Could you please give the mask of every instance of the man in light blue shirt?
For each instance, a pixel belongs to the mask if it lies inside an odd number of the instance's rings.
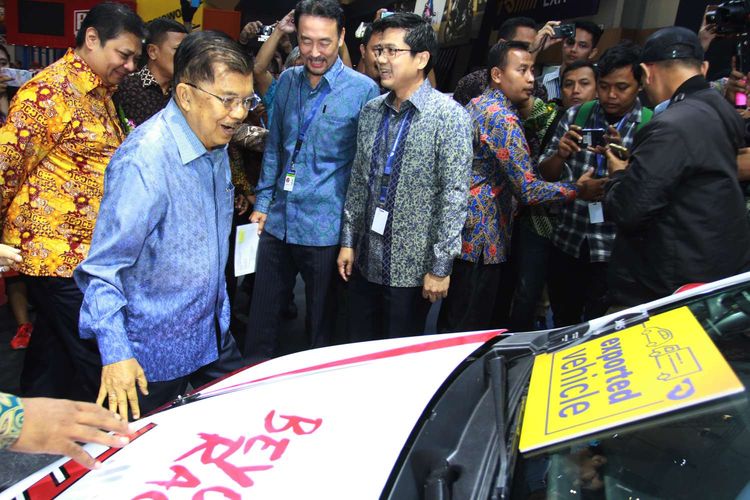
[[[306,285],[307,326],[311,347],[328,345],[333,319],[335,274],[343,206],[355,151],[359,112],[367,101],[379,95],[378,87],[371,79],[344,66],[337,53],[344,40],[343,10],[336,0],[302,0],[295,8],[295,23],[303,65],[287,70],[280,76],[272,111],[274,117],[267,140],[261,175],[256,191],[257,201],[250,221],[257,222],[262,233],[258,251],[256,280],[252,299],[244,355],[249,362],[273,358],[280,322],[281,311],[292,291],[297,273],[301,273]]]
[[[228,330],[230,313],[224,274],[234,201],[226,144],[259,99],[252,92],[252,65],[238,45],[224,34],[209,31],[193,33],[184,39],[175,55],[175,95],[165,108],[136,129],[115,154],[105,173],[105,191],[88,258],[76,269],[75,278],[85,296],[80,314],[81,337],[97,339],[103,365],[98,404],[108,399],[110,409],[126,417],[129,405],[134,419],[185,392],[188,382],[197,387],[243,366],[241,357]],[[137,395],[136,382],[143,395]]]

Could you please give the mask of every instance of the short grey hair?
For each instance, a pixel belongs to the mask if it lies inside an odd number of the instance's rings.
[[[174,76],[173,87],[182,82],[198,83],[202,82],[213,83],[215,65],[224,65],[229,71],[239,73],[243,75],[251,75],[253,67],[252,59],[244,52],[240,45],[224,33],[209,30],[190,33],[179,45],[174,57]]]

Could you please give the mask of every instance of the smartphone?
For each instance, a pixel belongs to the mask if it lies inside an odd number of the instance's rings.
[[[579,145],[583,148],[599,146],[605,146],[606,144],[604,138],[607,130],[603,128],[584,128],[578,133],[583,137]]]
[[[12,68],[3,68],[1,71],[3,75],[11,77],[11,80],[5,82],[6,85],[12,87],[20,87],[28,81],[33,77],[35,73],[31,71]]]
[[[615,143],[611,143],[608,145],[611,150],[619,159],[623,160],[627,160],[629,156],[629,152],[627,148]]]

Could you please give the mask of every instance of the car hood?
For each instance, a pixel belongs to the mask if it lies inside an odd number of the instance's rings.
[[[32,475],[0,494],[0,498],[203,498],[200,493],[218,498],[353,498],[378,498],[396,461],[421,414],[446,379],[467,356],[501,332],[493,331],[416,337],[344,345],[296,353],[247,368],[201,391],[205,399],[157,413],[137,421],[139,431],[128,446],[119,450],[89,444],[86,449],[104,463],[99,470],[89,471],[65,458]]]

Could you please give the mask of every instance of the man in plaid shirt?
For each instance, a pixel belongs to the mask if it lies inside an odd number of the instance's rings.
[[[596,140],[580,129],[606,129],[605,142],[614,143],[630,148],[644,115],[644,110],[638,98],[641,70],[639,66],[640,48],[631,42],[624,42],[607,50],[598,61],[600,75],[597,85],[598,101],[594,102],[586,119],[580,127],[575,124],[580,110],[584,105],[571,108],[561,120],[554,136],[540,158],[539,169],[546,180],[575,182],[580,178],[592,177],[600,180],[601,196],[607,177],[607,167],[603,144],[586,147],[587,141],[581,142],[583,138]],[[605,314],[609,306],[607,298],[607,268],[616,233],[616,225],[608,220],[601,201],[586,201],[578,199],[561,207],[557,225],[552,237],[554,247],[549,282],[549,293],[556,326],[575,324]]]

